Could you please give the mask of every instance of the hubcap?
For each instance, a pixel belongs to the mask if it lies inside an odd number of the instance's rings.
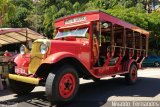
[[[134,81],[135,81],[137,77],[136,73],[137,75],[136,70],[134,67],[131,72],[133,82]]]
[[[158,67],[159,65],[158,61],[157,63],[156,61],[155,66]]]
[[[70,73],[66,73],[68,74],[63,75],[61,79],[60,80],[59,86],[59,90],[61,97],[65,98],[69,98],[73,93],[75,89],[76,83],[76,81],[74,75]]]

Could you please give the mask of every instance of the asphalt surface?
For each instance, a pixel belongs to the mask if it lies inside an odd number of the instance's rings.
[[[100,82],[96,83],[91,80],[80,80],[81,84],[77,95],[76,96],[74,101],[67,104],[62,105],[60,106],[69,107],[106,107],[111,106],[115,107],[122,106],[127,106],[131,107],[132,106],[136,107],[143,106],[147,107],[148,106],[143,104],[148,104],[148,102],[150,102],[149,104],[152,104],[153,107],[160,107],[160,68],[145,68],[147,69],[139,70],[138,73],[139,77],[137,83],[133,85],[126,85],[124,79],[124,77],[120,77],[120,76],[113,78],[105,78],[100,81]],[[31,92],[33,93],[23,96],[19,96],[15,94],[13,94],[9,89],[3,90],[5,91],[0,91],[0,107],[40,107],[51,106],[47,99],[46,95],[45,94],[45,88],[43,87],[37,87]],[[138,106],[139,103],[136,103],[138,102],[144,102],[139,105]],[[116,104],[121,104],[119,105],[114,105]],[[53,107],[56,106],[57,105],[53,105]]]

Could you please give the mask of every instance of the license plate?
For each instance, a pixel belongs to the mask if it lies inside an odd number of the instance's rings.
[[[15,68],[15,73],[20,74],[26,74],[25,70],[21,68]]]

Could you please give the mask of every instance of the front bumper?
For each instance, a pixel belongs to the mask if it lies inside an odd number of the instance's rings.
[[[22,82],[36,85],[40,85],[39,84],[40,79],[38,78],[27,77],[14,74],[8,74],[8,78],[13,80]]]

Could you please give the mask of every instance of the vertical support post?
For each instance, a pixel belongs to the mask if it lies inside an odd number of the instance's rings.
[[[126,29],[127,28],[123,27],[123,45],[122,43],[123,49],[123,54],[121,55],[125,56],[126,50]]]
[[[123,31],[123,47],[126,47],[126,28],[124,26]]]
[[[28,29],[26,27],[25,31],[26,29],[26,45],[28,48],[27,44],[28,46]]]
[[[101,32],[101,28],[102,22],[99,22],[99,43],[100,41],[99,46],[101,46],[102,40],[101,41],[102,37]]]
[[[142,34],[140,32],[140,49],[142,49]]]
[[[114,33],[114,24],[112,22],[111,29],[111,52],[113,52],[113,47],[115,42]]]
[[[92,69],[93,65],[93,22],[91,22],[89,28],[90,26],[89,31],[89,44],[90,50],[89,54],[90,52],[90,57],[89,61],[91,62],[90,65],[90,69]],[[97,24],[98,24],[98,23],[97,22]]]
[[[132,39],[132,48],[136,49],[135,48],[135,32],[133,30],[133,32],[132,36],[133,34]]]
[[[149,40],[148,42],[149,38],[149,37],[146,36],[146,56],[148,52]]]

